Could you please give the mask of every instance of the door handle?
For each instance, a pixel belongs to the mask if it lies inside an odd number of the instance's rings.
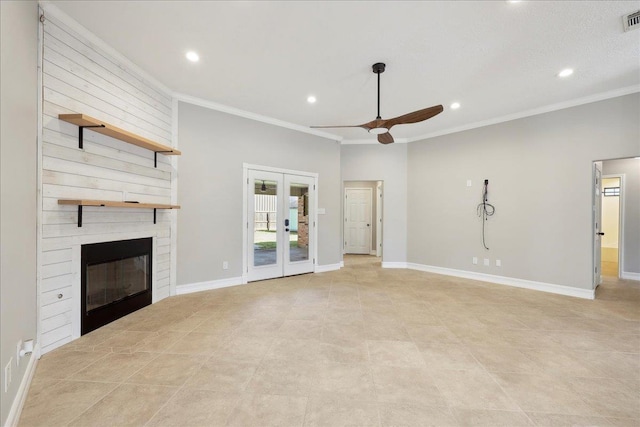
[[[595,234],[602,236],[603,236],[606,234],[603,232],[599,232]]]
[[[284,224],[284,225],[288,227],[289,225],[289,219],[285,219]]]

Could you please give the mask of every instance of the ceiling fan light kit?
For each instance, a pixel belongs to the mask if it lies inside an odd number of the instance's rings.
[[[367,130],[369,133],[377,135],[378,141],[383,144],[389,144],[395,142],[389,131],[393,126],[403,124],[418,123],[433,117],[443,111],[443,105],[438,105],[416,111],[390,119],[382,119],[380,115],[380,74],[384,72],[386,68],[386,64],[378,62],[372,65],[372,70],[377,76],[377,109],[378,113],[375,120],[359,125],[331,126],[310,126],[313,128],[336,128],[359,127]]]

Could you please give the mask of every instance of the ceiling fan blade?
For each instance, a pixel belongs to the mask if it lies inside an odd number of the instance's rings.
[[[389,144],[394,142],[394,140],[390,133],[388,132],[381,134],[378,135],[378,141],[383,144]]]
[[[400,116],[390,119],[386,120],[383,126],[389,129],[394,125],[415,123],[423,121],[435,116],[443,111],[443,105],[437,105],[431,107],[416,111]]]
[[[338,125],[334,126],[310,126],[310,128],[349,128],[364,127],[364,125]]]

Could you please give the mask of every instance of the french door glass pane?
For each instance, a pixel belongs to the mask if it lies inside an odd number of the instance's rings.
[[[290,187],[290,194],[288,206],[289,224],[290,231],[289,234],[289,256],[290,262],[305,261],[309,259],[309,186],[305,184],[292,183]]]
[[[277,260],[277,226],[278,222],[277,217],[277,182],[266,180],[255,180],[254,185],[255,210],[254,221],[254,266],[260,266],[276,264]]]

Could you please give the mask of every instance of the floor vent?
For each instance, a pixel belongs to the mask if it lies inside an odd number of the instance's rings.
[[[623,16],[623,18],[624,32],[629,31],[640,28],[640,10],[636,11],[636,12],[626,15]]]

